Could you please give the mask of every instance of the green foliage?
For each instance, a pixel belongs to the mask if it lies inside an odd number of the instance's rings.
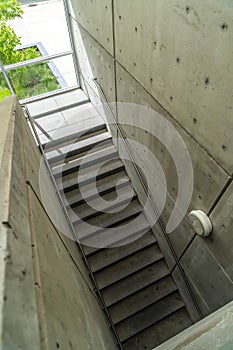
[[[9,89],[5,88],[4,88],[0,86],[0,101],[1,101],[7,96],[11,95],[11,93]]]
[[[20,39],[16,34],[13,28],[8,25],[3,21],[4,22],[0,22],[0,59],[3,64],[9,64],[17,62],[16,57],[16,51],[14,50],[16,46],[20,44]]]
[[[11,71],[9,75],[12,82],[13,82],[16,92],[20,99],[29,97],[41,94],[46,92],[55,90],[60,88],[60,86],[57,82],[49,67],[47,63],[42,63],[31,66],[18,69],[14,70],[16,71]]]
[[[17,17],[21,17],[23,13],[20,3],[16,0],[0,0],[0,59],[3,64],[10,64],[23,61],[29,59],[34,58],[40,56],[37,50],[33,48],[28,49],[24,50],[15,50],[16,46],[21,44],[20,37],[16,35],[15,31],[8,23],[7,25],[7,20],[13,19]]]
[[[16,0],[0,0],[0,60],[5,65],[24,61],[35,58],[40,56],[40,53],[36,47],[28,48],[20,50],[15,50],[16,46],[21,45],[20,37],[16,35],[14,29],[6,21],[19,17],[23,14],[20,3]],[[60,88],[60,86],[49,68],[47,63],[40,63],[40,64],[13,70],[8,73],[17,94],[20,99],[33,96]],[[0,101],[6,96],[10,94],[2,74],[0,77]]]
[[[20,4],[18,0],[0,0],[0,59],[3,64],[9,64],[17,62],[15,52],[14,50],[16,46],[20,44],[20,37],[16,35],[14,30],[6,21],[19,17],[23,14],[23,11]]]
[[[21,5],[18,0],[0,0],[0,21],[6,21],[14,19],[21,16],[23,14],[23,10],[21,9]]]

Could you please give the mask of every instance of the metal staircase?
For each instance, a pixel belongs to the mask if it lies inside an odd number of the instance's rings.
[[[151,349],[192,325],[192,321],[166,263],[138,199],[133,189],[129,178],[113,144],[112,139],[104,123],[100,119],[98,123],[91,123],[78,132],[54,139],[42,145],[61,194],[90,268],[111,320],[112,324],[123,349]],[[119,234],[114,238],[106,236],[106,228],[115,228],[120,227]],[[125,227],[129,227],[132,222],[130,235]],[[98,196],[93,186],[94,182],[97,186]],[[105,201],[100,204],[98,195]],[[135,226],[135,221],[140,215],[140,219]],[[109,209],[115,212],[109,214]]]

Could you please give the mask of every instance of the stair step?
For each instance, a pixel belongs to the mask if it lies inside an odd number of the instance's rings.
[[[75,225],[75,230],[80,233],[80,238],[87,238],[93,235],[97,235],[101,233],[103,230],[103,228],[114,227],[123,223],[133,218],[138,215],[142,212],[142,208],[138,200],[133,200],[127,210],[128,211],[124,210],[124,206],[119,206],[118,210],[120,211],[114,214],[115,215],[110,215],[107,213],[102,214],[101,217],[101,221],[97,218],[95,217],[89,220],[88,222],[90,226],[88,228],[84,225],[80,224],[79,225]],[[85,233],[84,235],[82,234],[85,229]],[[144,223],[146,220],[145,218]],[[148,224],[147,227],[149,227]]]
[[[105,194],[102,198],[103,202],[101,202],[99,197],[93,199],[87,203],[82,204],[73,208],[69,210],[69,214],[72,222],[76,222],[76,223],[80,220],[86,221],[94,216],[98,216],[102,214],[102,212],[107,212],[110,210],[115,210],[120,206],[124,204],[130,204],[131,200],[136,197],[136,195],[132,188],[130,183],[128,181],[128,185],[120,189],[121,192],[118,192],[119,195],[116,198],[116,191]]]
[[[71,162],[59,165],[53,168],[52,171],[55,178],[68,175],[79,170],[81,165],[82,170],[83,169],[95,165],[101,162],[106,161],[110,159],[116,158],[118,154],[116,148],[113,146],[111,146],[107,148],[84,156],[74,160]]]
[[[93,192],[93,188],[96,188],[99,192],[108,188],[108,187],[112,187],[114,184],[116,185],[122,181],[130,180],[128,176],[124,170],[121,171],[108,176],[107,178],[105,177],[101,178],[96,181],[94,186],[93,182],[82,186],[82,192],[90,194]],[[82,193],[81,193],[79,188],[76,189],[65,193],[64,199],[66,204],[70,203],[71,204],[76,202],[76,200],[79,201],[82,199]]]
[[[105,249],[100,252],[96,254],[87,259],[91,268],[94,273],[122,259],[151,245],[156,243],[156,239],[152,232],[150,231],[142,237],[134,242],[126,245],[115,248],[111,248]]]
[[[89,100],[80,87],[78,89],[71,91],[63,93],[59,96],[55,96],[44,99],[36,102],[32,102],[28,104],[29,111],[34,120],[48,115],[49,115],[63,111],[73,109],[79,109],[84,107],[89,104]]]
[[[96,183],[92,183],[92,185],[89,185],[90,190],[87,190],[87,188],[82,187],[82,191],[73,191],[77,193],[72,196],[72,198],[70,195],[69,200],[66,200],[66,206],[69,207],[73,208],[85,203],[87,203],[99,196],[103,196],[110,193],[115,192],[116,192],[116,185],[117,181],[113,180],[115,181],[104,182],[102,186],[98,186],[98,184]],[[119,181],[117,185],[118,189],[127,188],[131,184],[128,178],[125,175],[125,179],[124,177]]]
[[[116,324],[128,318],[134,314],[165,297],[170,294],[176,291],[177,287],[171,277],[168,276],[150,285],[145,288],[123,300],[115,304],[109,308],[109,312],[112,320],[114,324]]]
[[[101,124],[97,123],[96,125],[92,125],[91,129],[90,127],[77,131],[76,133],[65,136],[51,141],[46,143],[42,144],[42,146],[46,152],[59,148],[66,146],[72,142],[77,142],[82,138],[92,136],[97,132],[101,131],[102,132],[107,132],[106,124],[104,123]]]
[[[116,330],[121,341],[123,342],[140,332],[171,314],[184,307],[184,303],[181,298],[178,292],[174,292],[155,303],[133,315],[115,326]]]
[[[102,295],[106,305],[108,307],[116,303],[132,294],[153,283],[163,278],[169,274],[169,269],[165,263],[164,258],[138,271],[126,279],[124,279],[102,290]]]
[[[145,218],[144,213],[132,220],[121,226],[113,228],[105,228],[86,238],[86,233],[85,229],[83,232],[78,231],[77,236],[81,244],[92,247],[99,248],[105,248],[116,247],[124,245],[134,241],[141,237],[145,234],[150,230],[150,226],[148,222]]]
[[[134,231],[132,236],[128,231],[126,237],[119,237],[115,245],[110,244],[111,249],[112,248],[120,246],[125,245],[140,238],[150,230],[150,226],[142,213],[142,209],[138,201],[134,200],[130,206],[131,208],[135,202],[139,206],[138,210],[130,210],[130,208],[126,211],[123,211],[121,215],[121,213],[114,214],[119,218],[119,224],[117,223],[109,227],[104,228],[106,229],[120,227],[124,230],[123,225],[128,224],[138,217],[140,213],[142,215],[141,220],[141,225]],[[103,228],[99,228],[99,223],[98,226],[92,226],[86,230],[89,234],[87,236],[92,237],[96,236],[96,240],[98,233],[101,237],[101,232],[104,232]],[[83,245],[83,249],[87,257],[95,253],[101,249],[99,248]],[[103,249],[107,249],[107,245],[105,243]],[[102,223],[102,218],[105,214],[101,215],[101,225]],[[89,219],[88,224],[95,218],[94,218],[90,220]],[[127,243],[127,237],[130,240]],[[86,234],[84,239],[86,239]],[[101,239],[100,237],[97,239]]]
[[[117,263],[100,271],[95,274],[95,278],[100,290],[112,284],[117,282],[122,279],[125,278],[141,269],[163,258],[163,256],[157,244],[156,244],[148,248],[144,249],[137,253],[136,253],[129,257],[124,259]]]
[[[102,124],[104,123],[103,119],[98,116],[94,116],[91,112],[89,118],[84,120],[80,120],[79,112],[76,113],[79,117],[74,120],[68,121],[68,123],[63,126],[62,126],[57,129],[46,132],[47,133],[40,136],[42,136],[41,141],[43,144],[49,143],[48,142],[56,140],[75,133],[75,132],[90,128],[90,124],[92,126]],[[46,117],[47,121],[51,116],[52,119],[52,115]],[[70,113],[69,109],[65,114],[67,113],[70,114]]]
[[[149,350],[153,349],[167,340],[172,337],[178,334],[185,329],[191,326],[192,322],[184,306],[172,314],[168,316],[139,333],[134,337],[123,343],[123,350],[140,350],[145,349]]]
[[[124,168],[123,164],[121,161],[117,159],[117,160],[108,161],[107,163],[103,161],[103,165],[102,167],[100,162],[99,166],[99,170],[97,176],[95,169],[91,167],[84,174],[83,172],[78,175],[77,172],[71,174],[66,176],[60,181],[58,181],[58,187],[60,191],[62,190],[65,192],[71,191],[75,189],[97,181],[100,179],[119,172],[123,170]]]
[[[52,164],[56,163],[60,161],[67,162],[68,158],[79,155],[101,145],[107,145],[112,144],[112,138],[109,132],[105,132],[87,139],[76,142],[71,145],[60,148],[59,151],[60,155],[54,156],[54,151],[53,151],[46,153],[46,156],[50,164]],[[96,150],[98,150],[97,147]]]
[[[73,223],[77,237],[82,246],[90,268],[109,313],[116,331],[124,349],[132,350],[151,349],[192,324],[177,287],[166,264],[162,253],[148,221],[133,189],[122,162],[114,145],[105,123],[96,118],[93,125],[86,120],[79,129],[76,125],[71,134],[60,133],[59,137],[43,145],[55,179]]]

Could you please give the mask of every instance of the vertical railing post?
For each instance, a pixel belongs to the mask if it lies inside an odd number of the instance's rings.
[[[74,65],[76,76],[77,81],[80,87],[83,88],[81,85],[82,85],[82,82],[80,78],[79,73],[80,69],[79,68],[79,64],[76,52],[74,37],[73,29],[71,21],[71,17],[70,17],[68,0],[63,0],[64,7],[67,24],[70,41],[71,47],[73,54],[72,53]]]

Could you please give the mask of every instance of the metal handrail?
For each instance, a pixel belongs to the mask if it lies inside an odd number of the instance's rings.
[[[72,50],[69,51],[67,51],[50,55],[48,55],[28,60],[8,65],[3,65],[1,61],[0,62],[0,73],[3,73],[4,78],[11,93],[11,94],[16,95],[16,93],[12,83],[11,82],[9,77],[8,76],[7,72],[16,69],[18,69],[43,62],[63,57],[70,55],[74,55]],[[33,96],[29,98],[22,99],[19,101],[21,105],[26,105],[24,104],[35,102],[46,98],[51,97],[80,88],[80,87],[79,83],[77,85],[69,87],[62,88],[44,93],[39,95]],[[77,72],[75,70],[75,72],[77,80],[78,82],[79,80],[77,76]]]
[[[48,98],[53,97],[60,95],[64,93],[71,92],[75,90],[80,88],[79,84],[74,86],[61,88],[60,89],[51,91],[38,95],[23,99],[19,100],[21,106],[25,106],[27,104],[43,100]]]
[[[105,312],[112,330],[116,338],[116,340],[120,349],[123,350],[120,339],[116,331],[108,310],[101,294],[93,273],[84,251],[81,244],[78,239],[72,222],[69,214],[65,205],[59,189],[46,156],[45,152],[38,135],[32,118],[30,114],[29,110],[27,106],[24,107],[25,114],[30,123],[31,127],[36,139],[37,144],[44,161],[46,167],[49,173],[52,182],[65,215],[68,221],[69,226],[71,229],[74,240],[76,242],[89,273],[92,282],[94,286],[94,290],[89,290],[95,295],[94,291],[96,292],[102,305],[102,307]],[[86,279],[83,275],[82,271],[77,267],[79,269],[80,273],[83,277],[86,281]]]
[[[79,63],[75,48],[75,44],[74,35],[70,18],[68,1],[67,0],[63,0],[64,9],[65,13],[66,20],[68,31],[70,42],[72,50],[72,54],[74,66],[76,77],[78,84],[82,87],[81,81],[79,77],[80,71]]]
[[[3,72],[3,69],[5,72],[10,71],[15,69],[24,67],[39,63],[50,60],[62,57],[73,54],[73,51],[69,50],[64,52],[48,55],[43,56],[20,62],[14,63],[15,64],[5,65],[6,66],[1,65],[0,72]]]
[[[112,115],[112,120],[120,136],[126,150],[126,151],[132,162],[134,169],[136,172],[142,187],[144,191],[146,191],[146,187],[144,183],[143,179],[139,171],[135,165],[132,157],[131,152],[127,144],[121,128],[120,128],[119,124],[116,120],[113,112],[111,108],[110,107],[108,100],[100,83],[98,82],[97,78],[95,78],[91,80],[95,83],[96,87],[100,89],[100,92],[104,99]],[[158,218],[158,225],[159,227],[162,231],[164,235],[168,245],[172,252],[176,262],[176,264],[173,268],[171,272],[173,271],[176,266],[180,266],[180,261],[177,257],[169,237],[166,232],[163,226],[163,224],[158,216],[157,209],[153,200],[152,200],[150,195],[149,194],[148,199],[150,204],[153,211]],[[199,307],[196,297],[193,292],[189,282],[185,274],[181,268],[180,270],[181,274],[186,284],[188,290],[195,306],[200,317],[200,319],[204,317],[202,312],[200,308]],[[153,229],[152,227],[152,231],[153,233]]]

